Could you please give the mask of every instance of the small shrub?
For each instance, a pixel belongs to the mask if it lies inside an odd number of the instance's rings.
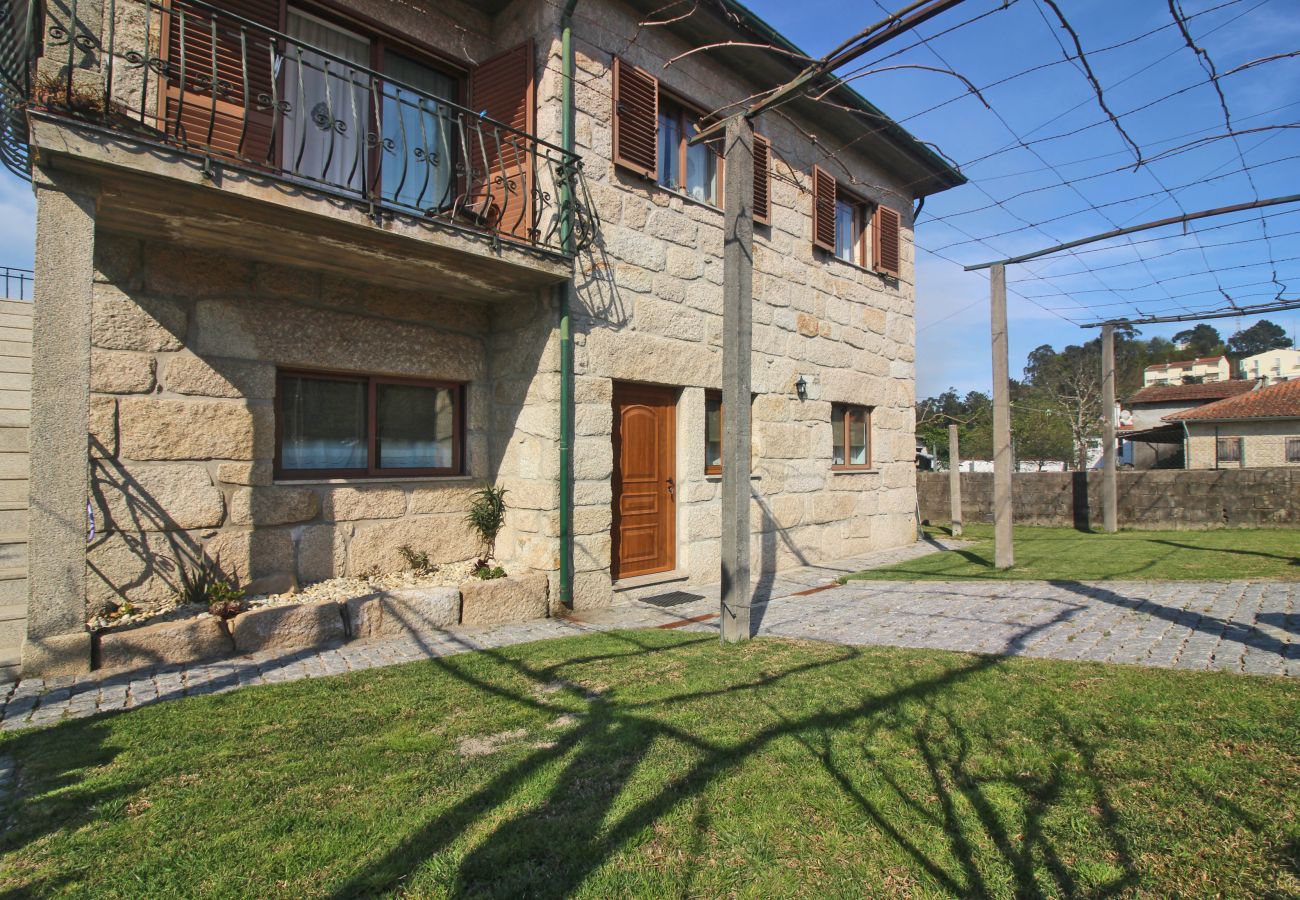
[[[427,575],[438,571],[438,566],[432,563],[427,552],[423,551],[416,552],[408,545],[402,545],[398,549],[408,568],[419,575]]]
[[[507,492],[505,488],[499,488],[488,485],[475,492],[466,517],[465,522],[478,536],[485,551],[484,561],[495,559],[495,544],[498,536],[504,525],[506,509],[504,498]]]
[[[491,580],[506,577],[507,573],[502,566],[490,566],[480,561],[473,572],[474,577],[484,580]]]
[[[244,590],[238,586],[238,577],[228,577],[223,574],[218,560],[208,557],[204,551],[191,569],[178,559],[176,564],[181,586],[178,599],[182,604],[206,606],[210,609],[220,606],[244,604]]]

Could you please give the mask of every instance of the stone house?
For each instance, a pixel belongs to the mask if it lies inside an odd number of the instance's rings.
[[[1141,388],[1124,402],[1129,416],[1127,423],[1121,418],[1119,437],[1121,444],[1120,463],[1137,469],[1184,468],[1184,431],[1180,425],[1166,421],[1166,417],[1251,391],[1259,385],[1253,380],[1232,379],[1224,381],[1187,384],[1153,385]]]
[[[723,163],[715,146],[686,143],[708,114],[793,76],[796,56],[735,46],[675,59],[690,48],[720,40],[793,46],[731,0],[661,23],[652,1],[453,0],[110,0],[71,8],[50,3],[27,34],[29,94],[4,99],[7,159],[32,175],[38,212],[32,418],[30,605],[23,665],[31,672],[71,671],[90,665],[87,608],[156,602],[176,591],[177,570],[205,554],[257,592],[400,566],[403,545],[450,563],[480,552],[462,521],[471,491],[485,482],[505,486],[510,510],[496,553],[508,571],[546,573],[554,608],[608,605],[619,590],[716,581],[719,573]],[[840,85],[819,102],[802,96],[755,121],[752,559],[763,572],[908,543],[915,537],[913,205],[918,198],[962,184],[962,175],[855,92]]]
[[[1300,380],[1282,382],[1167,416],[1166,421],[1182,429],[1185,436],[1187,469],[1254,468],[1300,466]]]

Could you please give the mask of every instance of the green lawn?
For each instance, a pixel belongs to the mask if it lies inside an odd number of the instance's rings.
[[[351,675],[193,698],[3,738],[0,749],[17,761],[18,787],[0,843],[0,893],[18,895],[306,897],[399,893],[408,896],[1064,896],[1295,896],[1300,890],[1300,685],[1276,679],[763,640],[728,648],[707,636],[652,630],[558,640]]]
[[[980,524],[967,526],[963,537],[973,541],[969,546],[851,575],[849,579],[878,580],[915,580],[1008,579],[1085,581],[1104,580],[1171,580],[1300,579],[1300,531],[1280,529],[1228,529],[1197,531],[1121,531],[1112,535],[1066,528],[1016,527],[1014,541],[1015,567],[1007,571],[994,569],[993,526]],[[950,536],[948,527],[927,527],[927,533],[940,537]]]

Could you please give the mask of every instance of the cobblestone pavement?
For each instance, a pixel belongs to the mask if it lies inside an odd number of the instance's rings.
[[[934,542],[784,573],[757,585],[752,620],[756,634],[864,645],[887,645],[1300,677],[1300,582],[1119,582],[1091,583],[987,581],[942,583],[854,582],[838,587],[834,579],[845,573],[913,558],[945,547]],[[623,600],[606,609],[511,625],[453,629],[412,639],[360,642],[295,652],[271,652],[196,665],[18,682],[4,687],[0,731],[25,728],[187,696],[219,693],[250,685],[294,681],[539,640],[621,628],[659,627],[717,631],[718,590],[716,586],[663,591],[676,596],[653,602]]]

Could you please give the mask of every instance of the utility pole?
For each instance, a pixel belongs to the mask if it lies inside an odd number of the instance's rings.
[[[1102,394],[1103,416],[1103,483],[1102,487],[1103,511],[1103,526],[1106,533],[1115,533],[1117,529],[1116,438],[1114,325],[1109,323],[1102,326]]]
[[[1009,383],[1009,355],[1006,299],[1005,266],[1000,263],[992,265],[990,273],[991,299],[991,328],[993,395],[994,488],[993,505],[995,532],[995,563],[997,569],[1010,569],[1014,564],[1012,487],[1012,467]]]
[[[751,435],[750,431],[753,235],[753,126],[749,119],[735,115],[726,121],[724,158],[723,383],[723,455],[721,537],[721,638],[725,643],[750,639],[751,586],[750,570]]]
[[[949,477],[952,533],[954,538],[963,536],[962,518],[960,468],[959,427],[955,424],[949,424]]]

